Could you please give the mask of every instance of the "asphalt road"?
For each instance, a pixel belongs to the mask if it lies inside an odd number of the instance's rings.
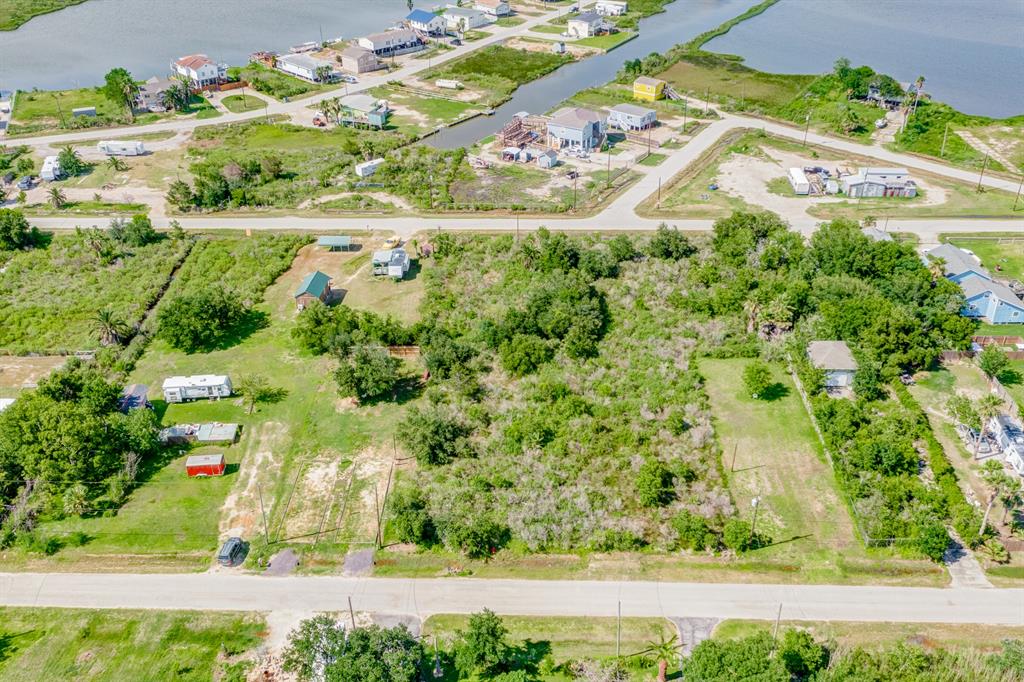
[[[424,617],[437,613],[467,613],[487,607],[501,614],[534,615],[613,616],[620,600],[624,616],[743,618],[773,619],[782,603],[784,619],[966,623],[981,623],[1024,626],[1024,589],[958,589],[887,587],[665,583],[653,582],[354,578],[332,577],[266,577],[217,573],[191,574],[24,574],[0,574],[0,603],[6,606],[274,611],[347,611],[350,596],[356,610]]]

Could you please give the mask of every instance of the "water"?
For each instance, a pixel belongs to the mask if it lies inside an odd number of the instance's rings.
[[[905,82],[926,76],[925,90],[935,97],[966,113],[998,117],[1024,114],[1024,1],[1015,0],[783,0],[763,14],[737,26],[704,47],[710,51],[741,55],[748,66],[759,70],[782,73],[821,73],[831,70],[836,57],[847,56],[855,66],[865,64]]]
[[[409,13],[405,0],[90,0],[82,4],[36,18],[12,32],[0,32],[0,89],[58,89],[98,85],[110,68],[122,66],[141,79],[167,74],[171,60],[196,52],[208,54],[215,61],[236,65],[245,64],[250,53],[261,49],[281,51],[302,42],[319,40],[322,32],[324,38],[354,37],[381,30]]]
[[[751,0],[677,0],[666,7],[666,12],[647,18],[641,22],[639,37],[608,53],[571,63],[540,79],[520,87],[510,100],[496,109],[494,116],[475,118],[428,138],[427,143],[435,147],[449,149],[471,145],[481,139],[497,132],[518,112],[545,113],[577,91],[606,83],[611,80],[625,61],[646,56],[653,52],[664,52],[674,45],[684,42],[742,12],[751,5]]]

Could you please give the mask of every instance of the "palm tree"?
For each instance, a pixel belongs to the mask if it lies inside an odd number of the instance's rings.
[[[677,634],[667,637],[663,633],[657,642],[649,642],[647,648],[638,654],[650,654],[656,657],[658,661],[658,671],[657,682],[666,682],[667,678],[668,666],[669,660],[673,658],[682,647]]]
[[[107,162],[108,167],[115,171],[119,172],[127,170],[127,164],[122,160],[116,157],[110,157]]]
[[[124,322],[119,318],[109,309],[101,309],[95,315],[93,319],[93,324],[95,329],[98,333],[102,344],[106,346],[115,344],[120,345],[127,334],[126,326]]]
[[[1017,482],[1006,473],[1001,463],[994,460],[989,460],[982,467],[981,477],[990,489],[990,497],[982,521],[979,532],[979,537],[983,537],[988,525],[988,521],[992,507],[997,500],[1006,500],[1012,492],[1019,489]]]
[[[332,120],[336,125],[338,124],[341,110],[340,101],[336,98],[321,101],[320,109],[323,114],[328,120]]]
[[[929,256],[928,266],[934,282],[945,276],[947,262],[944,258],[937,256]]]
[[[979,444],[987,433],[990,420],[998,416],[1002,410],[1003,406],[1003,400],[995,395],[989,394],[979,400],[975,409],[981,421],[981,426],[979,434]],[[978,448],[975,449],[975,460],[978,456]]]
[[[55,209],[59,209],[63,207],[67,204],[67,200],[66,196],[60,188],[56,187],[52,187],[48,193],[48,198],[50,203]]]

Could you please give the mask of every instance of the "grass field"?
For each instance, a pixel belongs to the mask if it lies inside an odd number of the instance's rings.
[[[616,618],[531,617],[503,616],[502,620],[509,631],[508,638],[514,646],[524,643],[527,656],[534,659],[550,656],[556,666],[584,658],[607,658],[616,656]],[[675,629],[668,620],[656,618],[625,618],[621,622],[621,654],[631,656],[645,649],[662,638],[671,638],[675,633]],[[431,616],[422,624],[423,637],[437,636],[439,643],[449,644],[454,640],[458,631],[467,629],[468,616],[444,614]],[[631,679],[638,682],[652,680],[656,672],[656,662],[633,660],[634,667],[631,671]],[[547,682],[567,682],[575,678],[561,671],[548,674],[541,673],[537,679]],[[457,677],[444,677],[453,680]]]
[[[435,97],[430,97],[392,86],[383,86],[373,89],[373,95],[388,100],[389,104],[397,108],[395,113],[389,118],[389,126],[394,126],[411,135],[421,135],[436,129],[440,126],[446,126],[484,109],[480,106],[472,103]]]
[[[19,253],[7,260],[0,278],[0,348],[16,353],[92,349],[99,345],[91,320],[100,309],[109,309],[128,324],[136,323],[152,302],[182,253],[184,246],[168,239],[143,247],[130,249],[120,261],[105,265],[92,255],[84,239],[73,235],[59,235],[47,247]]]
[[[474,52],[469,55],[422,75],[422,79],[430,81],[439,78],[451,78],[464,81],[467,85],[486,92],[486,103],[492,106],[510,97],[512,92],[521,85],[541,77],[572,60],[572,56],[522,50],[495,45]]]
[[[1,608],[0,613],[0,681],[36,680],[90,682],[132,680],[167,681],[206,681],[220,679],[229,672],[242,670],[242,660],[261,642],[262,618],[249,614],[176,611],[97,610],[38,608]]]
[[[88,200],[68,201],[59,209],[47,204],[28,204],[22,209],[26,215],[39,216],[86,215],[90,216],[103,215],[122,215],[147,214],[150,209],[149,205],[136,203],[111,202]]]
[[[620,32],[598,36],[592,36],[575,41],[573,44],[601,49],[607,52],[614,49],[631,40],[637,37],[637,33],[629,31],[620,31]]]
[[[639,163],[644,166],[651,167],[655,167],[659,165],[668,158],[667,155],[658,153],[650,153],[641,161]]]
[[[223,98],[222,102],[227,109],[234,113],[242,113],[255,110],[262,110],[266,105],[266,100],[252,95],[242,95],[230,95]]]
[[[565,25],[543,24],[542,24],[529,28],[530,31],[548,34],[560,35],[566,31]]]
[[[247,81],[254,90],[278,100],[301,98],[319,92],[337,89],[342,86],[338,83],[330,84],[314,84],[276,70],[268,68],[260,64],[252,63],[245,66],[230,68],[228,72],[230,77],[237,78]]]
[[[1008,279],[1024,279],[1024,239],[1011,237],[1007,238],[990,238],[950,236],[945,236],[944,240],[957,246],[971,251],[980,259],[983,266],[990,270],[991,274],[998,277]]]
[[[742,516],[750,516],[751,500],[756,496],[761,497],[758,525],[771,535],[776,544],[752,555],[751,559],[784,560],[797,564],[801,573],[810,574],[816,582],[833,573],[839,582],[848,573],[854,575],[862,568],[869,573],[884,569],[886,562],[882,555],[870,556],[859,541],[847,508],[835,486],[834,478],[794,384],[782,367],[772,367],[777,383],[771,400],[757,400],[745,395],[740,377],[747,361],[703,359],[698,367],[705,378],[731,491]]]
[[[796,97],[814,80],[815,76],[801,76],[765,73],[751,69],[735,61],[725,60],[713,55],[689,55],[658,76],[667,81],[679,92],[691,91],[702,100],[708,91],[713,101],[732,101],[747,107],[758,107],[767,111],[783,106]]]
[[[513,27],[521,24],[525,22],[524,18],[517,16],[506,16],[498,18],[495,22],[495,25],[499,27]]]
[[[84,2],[86,0],[0,0],[0,31],[9,31],[14,30],[34,17],[53,12]]]
[[[892,646],[899,642],[922,644],[931,648],[969,648],[985,652],[998,651],[1002,639],[1016,639],[1024,637],[1024,627],[931,623],[868,623],[835,621],[825,622],[781,620],[779,629],[790,628],[808,629],[817,639],[834,642],[842,648],[859,646],[871,649]],[[775,623],[768,621],[742,620],[724,620],[716,628],[712,636],[717,639],[731,639],[744,637],[760,632],[772,632]]]

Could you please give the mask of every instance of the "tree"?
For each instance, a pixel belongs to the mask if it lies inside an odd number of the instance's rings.
[[[880,364],[873,361],[864,361],[854,375],[852,388],[856,396],[862,399],[871,401],[883,399],[886,395],[885,387]]]
[[[947,262],[944,257],[928,255],[928,268],[934,282],[944,278],[947,267]]]
[[[342,362],[334,374],[341,395],[357,397],[361,401],[376,399],[394,391],[400,379],[399,371],[401,364],[400,360],[391,356],[385,348],[362,345],[355,348]]]
[[[329,680],[333,682],[415,682],[418,678],[420,658],[422,654],[419,644],[403,624],[390,629],[374,625],[352,629],[349,633],[341,623],[326,615],[319,615],[301,622],[298,628],[289,635],[289,643],[283,655],[284,670],[297,674],[299,680]]]
[[[263,402],[270,402],[276,399],[282,391],[271,386],[265,376],[258,374],[250,374],[241,376],[237,389],[238,392],[245,397],[248,404],[247,413],[252,414],[255,404]]]
[[[122,172],[127,170],[128,168],[127,164],[121,159],[115,156],[111,156],[107,162],[107,166],[112,170],[118,172]]]
[[[982,397],[976,404],[975,409],[979,417],[981,423],[981,427],[979,433],[979,446],[981,440],[983,440],[988,431],[990,421],[996,417],[1001,413],[1003,407],[1003,403],[1002,399],[995,395],[990,394]],[[976,448],[975,459],[979,456]]]
[[[106,97],[120,107],[124,108],[130,120],[134,122],[134,105],[139,92],[139,88],[131,74],[125,68],[114,68],[105,75],[105,83],[101,90]]]
[[[137,214],[127,221],[122,218],[115,218],[111,220],[109,234],[115,241],[128,246],[141,247],[159,240],[160,236],[153,227],[150,219],[145,214]]]
[[[667,638],[664,633],[660,635],[659,640],[648,643],[648,647],[640,653],[653,655],[658,660],[658,665],[657,682],[666,682],[667,678],[668,662],[677,656],[679,650],[682,646],[676,633]]]
[[[696,253],[696,249],[685,236],[675,228],[670,228],[663,223],[658,227],[655,235],[651,240],[646,251],[651,257],[669,260],[680,260]]]
[[[81,516],[88,508],[88,490],[82,483],[76,483],[67,488],[64,492],[62,501],[64,514],[71,516]]]
[[[988,487],[990,492],[988,504],[986,506],[979,533],[979,537],[983,537],[987,528],[991,510],[997,500],[1002,501],[1008,509],[1007,502],[1013,492],[1019,491],[1020,487],[1019,483],[1005,471],[1001,463],[995,460],[989,460],[982,465],[981,472],[981,478]]]
[[[778,651],[778,657],[782,662],[789,673],[796,679],[801,680],[806,679],[822,670],[827,666],[829,658],[828,650],[823,646],[815,641],[811,634],[804,630],[788,629],[783,635]]]
[[[58,161],[61,172],[68,176],[76,176],[84,173],[91,169],[91,164],[83,161],[77,152],[69,145],[62,148],[58,155]]]
[[[422,489],[415,487],[404,487],[396,489],[391,499],[391,513],[390,528],[401,542],[410,542],[422,546],[432,544],[436,539],[436,530],[432,519],[427,510],[427,501]]]
[[[169,185],[166,197],[167,201],[181,211],[188,211],[195,207],[196,203],[196,197],[191,187],[185,181],[179,180],[175,180]]]
[[[507,666],[510,648],[507,638],[508,631],[500,617],[486,607],[482,612],[470,614],[467,632],[459,632],[459,642],[457,647],[456,660],[459,669],[469,675],[476,673],[491,675],[500,671]]]
[[[503,368],[514,376],[524,376],[533,372],[551,358],[552,352],[545,340],[533,334],[517,334],[500,345],[499,354]]]
[[[468,452],[469,446],[467,439],[470,430],[456,417],[436,407],[422,409],[414,407],[410,410],[406,419],[398,425],[397,437],[403,445],[417,460],[420,465],[442,465]]]
[[[974,404],[969,398],[960,394],[951,397],[947,402],[946,407],[951,416],[957,423],[965,426],[972,430],[976,435],[974,439],[974,458],[977,459],[979,449],[982,438],[982,423]]]
[[[22,211],[14,209],[0,209],[0,251],[13,250],[32,247],[38,244],[41,238],[37,228],[30,228],[29,224]]]
[[[978,355],[978,364],[990,381],[998,377],[1008,366],[1009,360],[1005,352],[993,343],[985,346]]]
[[[641,466],[636,478],[636,487],[639,500],[644,507],[658,507],[667,505],[675,496],[672,473],[658,459],[649,459]]]
[[[760,682],[789,682],[792,678],[780,657],[772,657],[773,642],[771,635],[765,631],[745,638],[728,640],[708,639],[695,646],[684,666],[684,675],[686,680],[698,680],[702,682],[732,682],[736,680],[756,680]]]
[[[246,309],[237,295],[219,287],[209,287],[190,294],[180,295],[157,308],[157,333],[173,347],[188,353],[213,349],[225,343],[245,316]]]
[[[67,203],[67,199],[65,194],[59,187],[52,187],[47,191],[48,200],[53,208],[58,210],[64,207]]]
[[[120,345],[129,333],[128,328],[124,321],[108,308],[102,308],[93,316],[93,326],[99,337],[101,344],[105,346],[114,345]]]
[[[322,83],[327,81],[333,73],[333,68],[328,65],[317,66],[314,73],[316,81]]]
[[[754,360],[745,367],[743,373],[743,380],[745,389],[750,396],[756,399],[764,397],[766,393],[773,383],[771,371],[767,364],[760,360]]]

